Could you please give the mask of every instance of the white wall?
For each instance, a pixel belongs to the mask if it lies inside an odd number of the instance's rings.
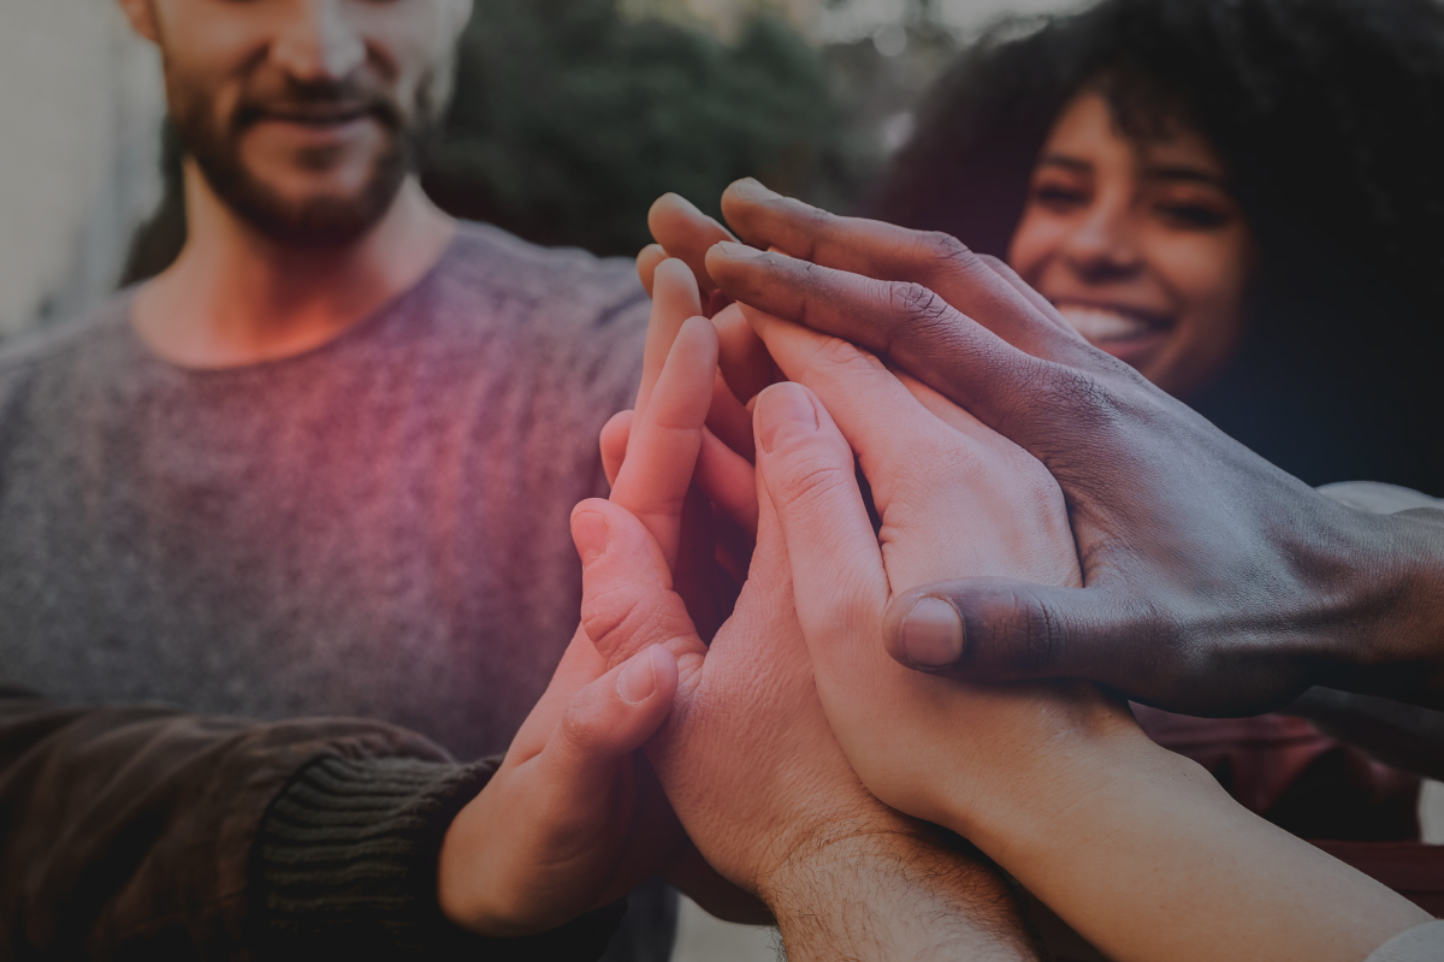
[[[158,147],[163,98],[157,57],[148,45],[132,36],[111,0],[0,0],[0,336],[77,312],[113,289],[131,232],[159,199]]]

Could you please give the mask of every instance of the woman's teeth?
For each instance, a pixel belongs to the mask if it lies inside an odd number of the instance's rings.
[[[1147,334],[1157,326],[1148,320],[1136,315],[1122,313],[1108,309],[1064,304],[1058,306],[1059,313],[1088,341],[1095,344],[1102,342],[1131,339]]]

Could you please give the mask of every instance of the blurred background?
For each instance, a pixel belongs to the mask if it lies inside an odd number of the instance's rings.
[[[911,105],[956,49],[1002,14],[1045,12],[1071,5],[1055,0],[480,0],[461,45],[456,100],[426,169],[425,185],[442,207],[461,216],[489,221],[539,243],[581,246],[600,254],[630,256],[646,242],[645,211],[656,195],[676,190],[714,213],[722,187],[739,176],[755,176],[774,188],[842,211],[862,203],[882,162],[911,132]],[[176,152],[166,135],[159,63],[148,45],[132,36],[111,0],[0,0],[0,338],[75,314],[119,285],[153,274],[170,262],[184,238]]]

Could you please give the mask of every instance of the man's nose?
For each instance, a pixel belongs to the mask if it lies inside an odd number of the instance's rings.
[[[347,8],[346,0],[291,0],[285,4],[285,21],[280,26],[270,52],[272,61],[294,79],[303,83],[339,80],[349,75],[366,60],[366,44]]]
[[[1138,270],[1143,260],[1130,210],[1123,204],[1100,203],[1091,208],[1065,240],[1062,251],[1070,267],[1084,280],[1098,282],[1129,276]]]

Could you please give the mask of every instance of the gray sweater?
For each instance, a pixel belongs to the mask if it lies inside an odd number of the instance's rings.
[[[153,357],[131,330],[125,293],[74,325],[0,355],[0,677],[69,703],[161,702],[190,711],[274,719],[318,714],[375,717],[424,733],[463,759],[501,752],[543,689],[579,618],[580,568],[568,531],[568,513],[577,500],[606,492],[597,452],[598,429],[612,413],[630,404],[637,382],[648,304],[630,265],[577,252],[538,249],[490,228],[467,224],[433,272],[413,288],[324,347],[280,361],[227,370],[183,370]]]
[[[568,534],[568,513],[577,500],[606,492],[596,447],[599,428],[612,413],[631,404],[639,373],[648,304],[629,263],[527,245],[493,228],[466,224],[440,262],[421,282],[328,344],[282,361],[207,372],[179,368],[153,357],[132,331],[126,292],[76,322],[0,352],[0,681],[36,689],[57,702],[83,704],[161,703],[195,713],[268,719],[352,715],[392,722],[426,735],[463,760],[502,752],[546,684],[579,618],[580,566]],[[308,768],[261,830],[267,846],[299,824],[331,846],[343,844],[330,811],[373,805],[375,771],[320,805],[308,783],[335,782],[326,766]],[[668,905],[655,887],[634,907],[614,948],[639,959],[664,954],[671,937]],[[320,876],[287,883],[267,863],[294,864],[295,851],[260,861],[265,883],[296,904],[315,904],[332,883]],[[419,825],[403,834],[413,849],[432,830]],[[374,862],[374,830],[357,843]],[[416,784],[446,781],[429,773]]]

